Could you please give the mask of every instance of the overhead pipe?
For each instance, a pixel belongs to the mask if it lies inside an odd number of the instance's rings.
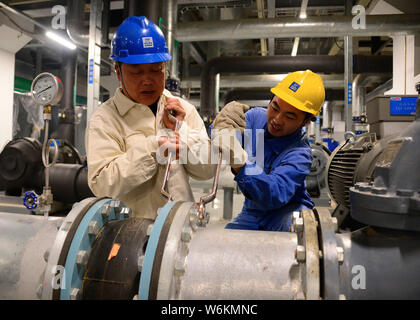
[[[177,0],[168,0],[164,2],[162,8],[162,23],[160,27],[165,35],[167,45],[170,53],[173,59],[167,62],[170,78],[178,78],[177,66],[178,54],[177,50],[176,50],[174,34],[176,29],[177,21]]]
[[[62,73],[64,89],[63,94],[61,105],[62,111],[62,115],[59,119],[59,124],[56,130],[51,134],[51,138],[58,139],[64,139],[72,145],[76,144],[75,143],[75,122],[74,99],[75,90],[74,89],[76,81],[77,63],[77,51],[73,51],[69,52],[63,53],[63,57],[62,61],[63,65]]]
[[[89,47],[89,26],[84,26],[85,6],[85,0],[68,0],[67,3],[66,19],[67,23],[67,33],[71,40],[80,46],[85,47]]]
[[[271,93],[270,88],[260,88],[256,89],[251,89],[253,90],[245,89],[234,89],[229,91],[225,94],[224,101],[225,104],[235,100],[239,101],[244,100],[270,100],[273,94]],[[344,100],[344,90],[326,88],[325,93],[325,101],[333,101],[340,100],[340,101]]]
[[[247,74],[229,75],[223,76],[220,80],[220,88],[264,88],[271,87],[285,78],[288,75],[286,74]],[[344,89],[343,75],[337,74],[320,74],[321,77],[326,88],[335,88]],[[201,81],[199,77],[187,77],[182,79],[181,88],[185,89],[200,88],[201,84]]]
[[[124,0],[125,13],[125,17],[130,16],[145,16],[151,21],[157,25],[159,24],[159,20],[162,15],[162,8],[163,4],[161,0],[144,0],[140,1],[136,0]]]
[[[67,9],[66,13],[67,23],[66,30],[68,35],[71,40],[79,46],[84,47],[89,47],[89,26],[84,25],[85,10],[86,0],[67,0]],[[111,1],[107,0],[103,2],[103,22],[101,27],[102,33],[102,41],[101,46],[109,46],[108,33],[109,31],[108,18],[110,7],[110,2]]]
[[[352,87],[353,97],[353,120],[354,120],[362,115],[366,115],[366,88],[370,85],[375,82],[383,82],[388,79],[392,77],[392,74],[387,75],[383,74],[361,73],[356,76],[353,81]]]
[[[385,92],[392,89],[393,87],[393,79],[391,78],[383,84],[379,86],[367,94],[365,99],[366,103],[379,96],[384,96]]]
[[[216,76],[220,73],[285,73],[300,70],[310,69],[315,72],[328,73],[344,73],[344,56],[323,56],[273,56],[225,57],[214,58],[206,63],[201,74],[201,88],[202,88],[200,104],[201,112],[204,122],[208,124],[216,115],[218,106],[216,104],[218,92],[217,93]],[[353,56],[354,68],[354,73],[371,72],[392,72],[392,56]]]
[[[368,15],[366,18],[366,28],[357,29],[352,27],[352,16],[308,17],[304,20],[291,17],[272,18],[260,19],[246,19],[215,21],[196,21],[179,23],[177,29],[175,37],[177,41],[183,42],[202,41],[233,40],[247,39],[274,38],[307,37],[313,38],[320,37],[324,38],[328,37],[351,36],[356,37],[402,35],[411,35],[420,33],[420,14],[405,14],[403,15]]]

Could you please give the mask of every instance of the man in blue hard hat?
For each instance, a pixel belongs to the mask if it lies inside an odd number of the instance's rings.
[[[116,75],[121,85],[112,97],[95,110],[88,124],[86,132],[86,147],[88,166],[88,183],[94,194],[99,197],[111,197],[120,199],[124,204],[132,209],[135,217],[155,219],[159,208],[163,207],[167,200],[160,192],[164,179],[166,164],[159,155],[162,149],[171,149],[179,160],[181,150],[195,150],[195,153],[188,153],[189,158],[182,162],[172,164],[168,185],[168,191],[175,201],[194,201],[189,182],[189,176],[199,180],[212,178],[215,166],[209,165],[206,157],[200,157],[196,150],[206,150],[210,143],[204,124],[195,107],[183,99],[175,96],[165,89],[165,62],[171,59],[163,33],[156,25],[145,17],[132,16],[126,19],[116,30],[111,45],[111,58],[115,63]],[[171,140],[161,132],[174,130]],[[192,155],[195,161],[190,161]]]

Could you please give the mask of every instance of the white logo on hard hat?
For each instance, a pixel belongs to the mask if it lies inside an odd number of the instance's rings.
[[[153,42],[153,38],[151,37],[143,37],[142,39],[143,43],[143,47],[146,48],[153,48],[154,46]]]

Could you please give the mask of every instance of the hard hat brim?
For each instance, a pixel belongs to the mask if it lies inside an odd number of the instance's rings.
[[[282,90],[278,90],[280,89],[273,87],[275,88],[271,88],[271,92],[281,99],[283,100],[297,109],[301,110],[301,111],[309,113],[314,115],[316,117],[319,113],[320,112],[314,113],[314,110],[307,107],[301,102],[292,96],[288,94]]]
[[[149,53],[151,54],[131,55],[123,58],[114,56],[110,56],[111,59],[117,61],[124,63],[131,64],[142,64],[153,63],[164,62],[168,61],[172,59],[172,56],[168,53]]]

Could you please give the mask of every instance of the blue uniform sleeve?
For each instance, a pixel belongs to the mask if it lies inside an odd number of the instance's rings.
[[[239,187],[245,196],[249,199],[268,209],[273,209],[281,207],[290,202],[299,187],[303,186],[307,175],[310,171],[312,160],[311,150],[307,148],[299,148],[289,151],[278,164],[268,173],[264,172],[257,175],[246,175],[246,164],[235,177]]]

